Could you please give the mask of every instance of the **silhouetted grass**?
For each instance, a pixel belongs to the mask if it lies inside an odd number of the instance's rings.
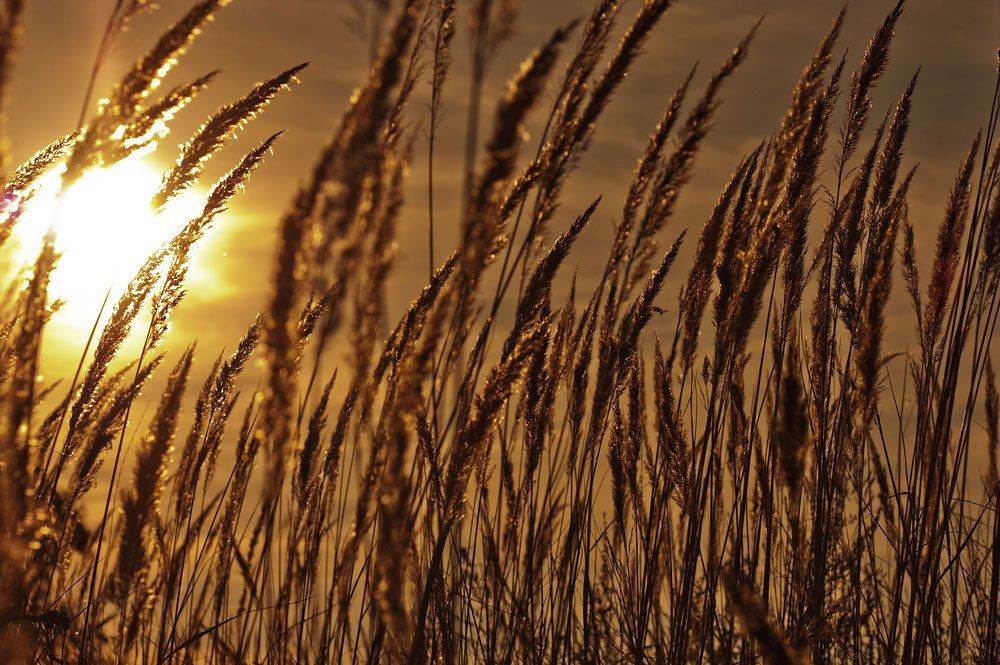
[[[165,356],[160,351],[200,239],[276,144],[277,134],[262,142],[211,188],[203,212],[147,260],[92,334],[77,368],[46,368],[71,380],[48,390],[37,382],[39,351],[53,305],[46,289],[58,262],[52,232],[0,311],[0,658],[4,662],[768,662],[999,662],[998,392],[990,355],[1000,304],[1000,158],[997,95],[944,203],[929,279],[920,278],[907,198],[913,175],[904,153],[914,80],[872,132],[871,93],[887,67],[902,0],[879,26],[855,69],[837,55],[843,12],[807,63],[777,130],[739,161],[700,231],[671,232],[677,198],[691,179],[727,82],[753,50],[754,25],[698,92],[685,80],[653,129],[624,202],[563,200],[560,193],[599,129],[600,118],[672,0],[644,0],[631,16],[617,0],[600,0],[586,22],[557,28],[512,78],[488,126],[480,129],[481,97],[494,54],[517,24],[513,0],[373,2],[371,69],[279,221],[269,296],[231,355],[219,354],[202,384],[191,385],[195,346]],[[0,243],[7,241],[42,174],[65,163],[64,186],[149,144],[214,74],[153,97],[156,84],[225,1],[196,4],[72,131],[5,174]],[[434,151],[456,27],[470,10],[473,54],[459,243],[436,263]],[[384,303],[417,133],[411,93],[424,84],[430,89],[427,211],[430,275],[398,323],[388,319]],[[212,115],[183,147],[150,205],[157,209],[199,179],[208,160],[302,71],[302,64],[268,80]],[[623,206],[595,291],[556,298],[553,283],[591,219],[611,216]],[[885,340],[886,314],[898,271],[914,313],[914,344],[902,361],[913,417],[886,390],[890,353],[904,345]],[[675,261],[690,244],[694,260],[667,320],[675,324],[673,339],[653,339],[648,329]],[[22,2],[6,0],[0,22],[0,99],[16,45]],[[113,10],[94,70],[125,25],[149,3],[123,0]],[[258,349],[265,359],[256,395],[239,394],[237,384]],[[555,92],[533,154],[522,127]],[[151,314],[138,357],[121,352],[144,310]],[[983,421],[989,470],[969,468],[974,447]],[[129,417],[143,389],[156,405],[142,427]],[[349,352],[335,367],[322,365],[334,343]],[[145,388],[158,371],[168,376],[156,395]],[[624,24],[624,39],[611,45],[614,23]]]

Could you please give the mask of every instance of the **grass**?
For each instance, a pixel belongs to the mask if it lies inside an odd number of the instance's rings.
[[[263,140],[210,189],[203,211],[147,261],[95,326],[77,367],[46,369],[73,379],[50,388],[36,381],[42,337],[54,308],[47,285],[59,262],[52,231],[0,307],[0,655],[3,662],[537,662],[994,663],[1000,661],[1000,517],[997,512],[1000,403],[991,356],[1000,303],[1000,159],[997,94],[957,174],[937,232],[930,273],[921,277],[907,199],[913,175],[904,150],[916,75],[881,121],[872,114],[872,92],[887,67],[903,0],[892,8],[856,64],[839,56],[840,14],[803,70],[779,127],[739,162],[702,227],[672,232],[676,201],[691,179],[727,82],[753,50],[755,25],[697,92],[684,80],[650,134],[624,201],[564,201],[560,193],[595,136],[605,109],[673,2],[599,0],[587,20],[555,29],[514,75],[490,119],[481,119],[484,82],[497,48],[516,27],[516,2],[480,0],[471,4],[472,61],[458,245],[443,255],[434,231],[434,144],[444,130],[440,115],[461,8],[452,0],[409,0],[368,7],[371,69],[279,221],[269,296],[232,351],[218,356],[203,384],[193,384],[194,346],[168,354],[161,351],[199,241],[280,139]],[[147,146],[215,74],[155,96],[151,91],[225,1],[203,0],[169,30],[94,109],[87,97],[79,126],[23,164],[5,171],[0,243],[8,241],[41,175],[61,165],[64,187]],[[159,208],[200,180],[206,161],[296,80],[302,65],[269,79],[207,119],[166,174],[151,206]],[[428,281],[396,323],[383,305],[394,262],[396,229],[403,218],[428,223]],[[578,238],[595,217],[616,218],[614,238],[592,293],[553,287]],[[5,0],[0,23],[0,93],[9,75],[23,9],[20,0]],[[422,136],[428,139],[427,209],[405,207],[404,183]],[[890,353],[906,343],[885,338],[887,304],[907,298],[914,317],[908,355]],[[90,87],[116,37],[149,2],[119,0],[106,26]],[[682,252],[692,264],[666,314],[660,294]],[[413,93],[429,85],[426,133],[418,133]],[[545,127],[535,146],[526,145],[523,125],[539,112]],[[647,329],[660,315],[675,331],[661,340]],[[141,394],[154,405],[142,423],[132,416]],[[144,339],[135,357],[121,351],[126,337]],[[237,390],[247,380],[259,382],[255,396]],[[619,44],[610,43],[616,21],[625,28]],[[349,353],[330,368],[332,346]]]

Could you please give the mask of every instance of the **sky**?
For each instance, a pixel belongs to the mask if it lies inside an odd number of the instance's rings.
[[[165,166],[206,114],[244,94],[254,84],[304,60],[310,63],[297,87],[283,94],[208,166],[205,186],[229,168],[255,143],[278,130],[287,130],[272,156],[202,244],[187,298],[177,312],[172,340],[188,340],[197,335],[211,355],[234,342],[266,301],[277,220],[367,69],[367,52],[363,36],[351,22],[353,3],[348,0],[233,0],[206,29],[164,84],[179,84],[216,68],[223,71],[215,83],[181,114],[152,160]],[[724,101],[674,218],[665,230],[664,245],[684,228],[700,229],[731,169],[780,123],[794,82],[843,5],[837,0],[679,0],[653,33],[645,51],[601,121],[592,148],[567,185],[553,229],[562,229],[599,193],[605,201],[569,261],[585,286],[603,266],[611,224],[619,213],[635,162],[667,99],[696,62],[695,93],[757,19],[764,19],[748,60],[723,91]],[[920,259],[926,266],[954,172],[974,135],[984,124],[993,90],[1000,31],[1000,3],[984,0],[910,0],[898,27],[890,68],[876,91],[873,117],[881,117],[920,67],[904,167],[921,164],[910,197]],[[13,156],[19,161],[75,126],[100,34],[115,0],[30,0],[27,4],[22,49],[16,63],[6,112]],[[458,226],[457,206],[468,73],[467,4],[460,1],[460,32],[454,43],[454,69],[445,92],[444,122],[436,156],[437,256],[451,251]],[[388,296],[392,320],[418,292],[426,273],[426,142],[418,142],[399,232],[399,256]],[[588,14],[593,0],[538,0],[522,3],[516,35],[504,45],[488,76],[484,119],[518,65],[557,26]],[[160,0],[160,10],[140,17],[117,43],[97,82],[99,98],[167,25],[184,13],[193,0]],[[887,0],[858,0],[850,6],[838,55],[846,49],[850,71],[892,3]],[[893,299],[895,337],[889,335],[887,351],[903,351],[911,324],[904,297]],[[85,335],[79,327],[52,333],[55,345],[78,353]],[[426,122],[425,85],[411,111],[411,120]],[[623,24],[639,5],[627,2]]]

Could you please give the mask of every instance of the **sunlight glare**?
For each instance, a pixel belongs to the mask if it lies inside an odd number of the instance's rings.
[[[150,254],[172,238],[190,220],[200,213],[203,201],[196,191],[188,190],[169,203],[160,213],[154,213],[149,203],[160,185],[162,173],[150,163],[145,155],[138,154],[108,167],[89,171],[60,195],[61,173],[54,171],[42,177],[35,193],[26,204],[24,213],[16,227],[18,263],[29,265],[35,260],[47,229],[54,223],[56,232],[56,249],[62,254],[50,283],[50,298],[65,301],[56,318],[78,330],[91,328],[105,297],[111,291],[105,317],[132,277]]]

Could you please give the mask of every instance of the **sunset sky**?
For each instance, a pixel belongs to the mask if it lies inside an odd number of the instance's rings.
[[[202,345],[213,351],[231,344],[265,302],[276,220],[345,106],[351,90],[364,77],[367,61],[363,38],[351,24],[352,4],[346,0],[234,0],[205,31],[164,84],[182,83],[217,67],[224,73],[182,114],[154,157],[164,165],[174,158],[176,148],[212,110],[239,97],[257,82],[302,61],[310,61],[299,86],[282,94],[241,136],[210,163],[205,186],[231,166],[253,143],[278,130],[288,130],[274,153],[230,211],[205,240],[188,299],[178,313],[174,339],[191,337],[184,332],[198,325]],[[738,158],[764,139],[780,121],[796,78],[842,6],[838,0],[681,0],[654,33],[645,53],[602,120],[590,153],[568,184],[554,228],[561,229],[598,193],[605,201],[574,254],[581,281],[592,279],[605,255],[610,224],[618,215],[634,164],[667,99],[694,63],[700,63],[691,94],[696,96],[710,73],[759,17],[765,18],[749,59],[724,90],[725,101],[664,242],[684,228],[699,229]],[[988,0],[911,0],[899,25],[890,68],[876,91],[874,118],[890,107],[916,69],[921,68],[904,166],[921,163],[910,201],[922,258],[927,258],[955,168],[985,117],[993,90],[1000,5]],[[75,126],[87,76],[112,0],[39,0],[28,3],[22,50],[15,67],[8,114],[14,159],[20,160]],[[453,248],[467,86],[468,40],[460,1],[460,33],[454,43],[455,68],[447,87],[445,114],[436,172],[440,257]],[[400,230],[400,253],[390,293],[392,317],[417,293],[426,273],[426,144],[419,141]],[[490,123],[492,103],[519,62],[557,26],[589,13],[591,0],[549,0],[522,3],[517,35],[505,45],[490,72],[484,121]],[[98,82],[97,98],[107,93],[114,81],[190,3],[186,0],[160,0],[161,10],[140,17],[117,45]],[[892,4],[886,0],[871,0],[851,5],[838,54],[848,49],[848,72],[856,65],[867,40]],[[411,121],[426,122],[425,85],[411,111]],[[78,343],[78,331],[64,333],[65,342]],[[897,298],[893,307],[904,313],[906,302]]]

